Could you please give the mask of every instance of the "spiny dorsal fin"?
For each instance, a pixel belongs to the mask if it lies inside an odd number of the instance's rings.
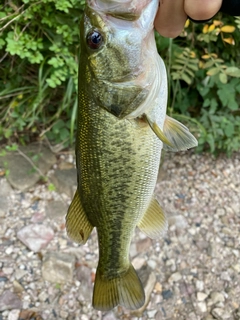
[[[87,243],[86,242],[93,228],[92,224],[90,223],[82,206],[79,194],[79,191],[77,190],[71,203],[66,217],[66,228],[68,236],[74,241],[81,244]]]
[[[163,129],[163,133],[164,135],[170,143],[170,145],[166,143],[163,147],[164,150],[173,151],[183,151],[197,146],[198,144],[197,140],[196,139],[190,132],[188,128],[178,121],[166,115],[166,116]]]
[[[149,206],[143,217],[138,224],[138,226],[142,232],[146,234],[149,238],[156,239],[163,235],[167,230],[168,226],[168,222],[165,214],[160,206],[158,202],[154,197],[151,201]]]
[[[142,284],[135,270],[131,264],[128,269],[125,273],[121,274],[117,277],[109,279],[103,276],[97,269],[94,287],[93,298],[92,304],[95,309],[103,311],[107,311],[113,309],[116,305],[121,305],[128,309],[137,309],[143,306],[145,299],[145,295]]]

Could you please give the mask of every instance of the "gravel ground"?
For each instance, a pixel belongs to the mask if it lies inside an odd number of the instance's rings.
[[[0,179],[0,198],[2,202],[2,210],[0,204],[0,320],[35,319],[83,319],[158,319],[198,320],[225,319],[235,320],[240,318],[240,153],[235,154],[231,159],[224,157],[216,159],[208,155],[199,155],[189,152],[178,154],[166,154],[160,171],[156,192],[160,202],[169,218],[169,230],[165,237],[156,241],[150,240],[137,230],[131,246],[131,256],[135,266],[144,270],[153,285],[150,295],[150,301],[145,309],[134,314],[120,307],[111,312],[103,313],[92,309],[91,304],[92,287],[98,259],[97,238],[94,231],[86,245],[79,247],[67,238],[64,226],[64,213],[71,198],[65,194],[60,194],[55,191],[49,191],[46,184],[39,183],[25,193],[11,189],[3,173]],[[61,162],[71,164],[73,156],[63,156]],[[42,242],[35,240],[42,237]],[[54,168],[59,167],[59,162]]]

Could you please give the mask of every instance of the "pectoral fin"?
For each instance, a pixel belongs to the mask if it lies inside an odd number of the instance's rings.
[[[66,229],[69,237],[74,241],[81,244],[87,243],[86,242],[93,228],[92,224],[90,223],[82,206],[81,201],[79,194],[79,191],[77,190],[71,203],[66,217]]]
[[[163,211],[158,202],[155,198],[153,198],[148,208],[143,217],[140,221],[138,225],[138,226],[143,233],[144,233],[149,237],[153,239],[156,239],[163,235],[166,231],[168,227],[168,222],[166,216]]]
[[[144,114],[144,116],[145,120],[146,120],[153,131],[162,142],[167,145],[171,147],[173,147],[173,146],[159,126],[158,126],[156,122],[152,121],[148,115]]]
[[[163,129],[164,136],[167,138],[171,145],[166,145],[166,143],[163,147],[164,150],[175,151],[181,151],[186,150],[190,148],[197,147],[198,143],[196,139],[190,132],[188,128],[178,121],[166,115],[166,116]]]
[[[151,120],[149,116],[145,114],[144,116],[149,125],[154,132],[158,137],[164,144],[162,149],[169,151],[183,151],[197,146],[198,144],[196,139],[190,132],[188,128],[178,121],[166,115],[165,122],[164,121],[163,131],[157,124],[157,123]]]

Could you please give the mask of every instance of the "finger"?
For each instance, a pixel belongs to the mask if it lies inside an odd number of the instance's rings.
[[[222,4],[222,0],[185,0],[184,5],[184,9],[186,13],[191,19],[196,20],[207,20],[212,18],[220,9]]]
[[[160,0],[160,4],[159,9],[156,16],[154,25],[156,30],[163,36],[171,38],[173,38],[179,35],[184,27],[187,18],[187,14],[184,11],[184,7],[183,0]]]

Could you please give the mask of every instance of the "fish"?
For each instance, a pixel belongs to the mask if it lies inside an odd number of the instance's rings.
[[[93,291],[92,304],[96,310],[107,311],[119,305],[131,310],[137,309],[145,304],[145,295],[143,286],[129,258],[129,249],[136,227],[153,239],[161,237],[166,231],[168,225],[167,218],[154,193],[160,161],[162,147],[174,151],[185,150],[197,145],[197,140],[184,125],[166,115],[167,97],[167,76],[164,63],[157,51],[154,35],[153,21],[158,7],[158,0],[131,1],[127,0],[87,0],[80,26],[80,42],[78,112],[76,144],[76,161],[78,186],[66,216],[66,228],[68,236],[74,241],[80,244],[86,243],[93,229],[97,230],[99,249],[99,258]]]

